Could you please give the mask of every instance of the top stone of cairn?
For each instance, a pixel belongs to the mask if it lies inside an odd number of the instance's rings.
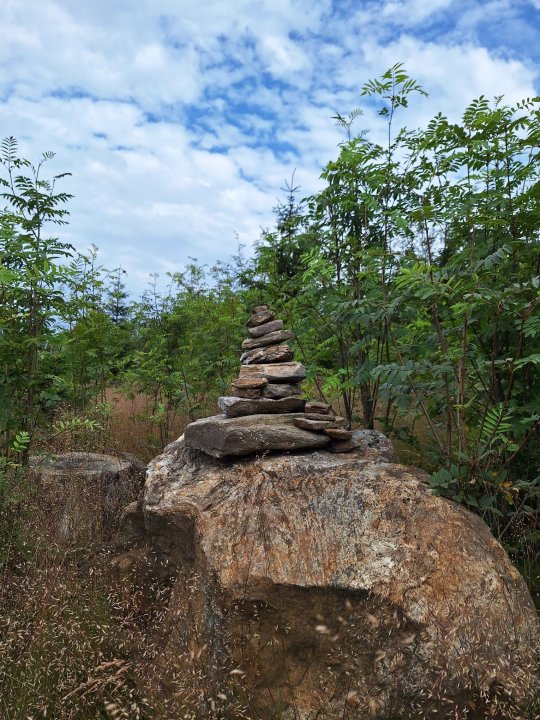
[[[253,314],[246,324],[248,328],[256,327],[272,321],[275,319],[275,314],[267,309],[266,310],[266,306],[257,306],[254,310]]]

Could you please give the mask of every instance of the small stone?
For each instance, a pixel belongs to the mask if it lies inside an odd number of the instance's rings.
[[[257,314],[268,310],[268,306],[266,305],[261,305],[253,308],[252,312],[253,314]]]
[[[303,429],[314,431],[322,431],[333,426],[334,423],[331,421],[324,421],[314,420],[308,419],[304,417],[297,417],[294,421],[295,425]]]
[[[271,363],[281,363],[290,361],[294,358],[294,353],[292,349],[285,345],[274,345],[248,351],[243,354],[240,359],[243,365]]]
[[[357,449],[359,446],[353,438],[346,440],[340,440],[336,439],[331,441],[331,443],[327,446],[327,450],[333,453],[338,453],[349,452]]]
[[[305,415],[306,419],[318,421],[319,420],[328,422],[330,421],[332,422],[336,420],[336,416],[333,414],[326,414],[320,413],[306,412]]]
[[[375,457],[379,461],[394,463],[399,462],[392,444],[382,433],[372,430],[354,430],[350,440],[333,440],[327,448],[329,451],[336,453],[352,451],[361,456],[363,460],[368,460],[372,461]]]
[[[353,436],[353,431],[345,428],[328,428],[323,431],[331,438],[338,440],[350,440]]]
[[[257,388],[262,389],[268,384],[268,380],[263,377],[254,377],[252,378],[240,378],[236,379],[231,383],[232,387],[238,389]]]
[[[306,412],[309,412],[327,414],[331,413],[332,411],[331,405],[325,403],[313,401],[308,401],[306,404]]]
[[[236,396],[240,398],[251,399],[258,398],[262,396],[262,388],[241,388],[233,387],[232,391]]]
[[[275,319],[275,315],[271,311],[265,310],[260,312],[256,313],[248,320],[246,324],[248,328],[262,325]]]
[[[307,375],[304,367],[301,363],[295,362],[288,363],[260,365],[242,365],[240,368],[240,379],[251,378],[259,378],[264,377],[271,383],[276,383],[280,384],[289,383],[297,383],[303,381]]]
[[[301,395],[302,391],[301,387],[297,384],[287,384],[283,383],[277,384],[270,383],[265,386],[263,390],[263,396],[276,399],[291,396]]]
[[[275,320],[252,328],[248,328],[248,330],[250,337],[254,338],[262,336],[272,332],[278,331],[283,329],[283,320]]]
[[[292,332],[287,330],[277,330],[279,331],[272,332],[256,338],[250,338],[243,341],[242,348],[246,350],[281,343],[291,339],[293,336]],[[267,325],[273,324],[271,322]]]
[[[305,402],[303,399],[295,397],[288,397],[280,399],[260,398],[250,399],[246,399],[238,397],[220,397],[218,400],[218,405],[227,418],[237,417],[258,414],[273,414],[278,413],[303,412]]]

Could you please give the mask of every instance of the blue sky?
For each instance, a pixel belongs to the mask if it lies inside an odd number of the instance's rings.
[[[129,288],[137,293],[147,284],[150,274],[179,271],[190,256],[206,263],[229,259],[241,242],[248,253],[263,229],[273,224],[272,210],[293,172],[304,196],[318,190],[321,168],[336,155],[342,133],[331,117],[363,105],[366,112],[356,123],[377,138],[381,130],[376,113],[360,95],[361,85],[399,61],[429,93],[429,99],[419,98],[403,120],[410,128],[422,124],[439,111],[457,118],[473,97],[503,95],[509,103],[540,92],[540,0],[333,0],[126,0],[2,0],[0,7],[0,137],[15,135],[25,156],[36,161],[45,149],[56,152],[50,173],[71,172],[61,188],[73,194],[70,223],[61,236],[83,251],[95,243],[104,266],[126,268]]]

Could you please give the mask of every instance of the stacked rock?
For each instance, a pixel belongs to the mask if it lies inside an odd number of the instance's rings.
[[[242,344],[241,367],[239,377],[231,383],[232,391],[231,396],[218,398],[218,405],[228,418],[261,413],[284,413],[304,410],[305,401],[299,397],[302,392],[300,384],[305,379],[305,370],[302,364],[293,361],[294,352],[285,342],[292,338],[292,332],[283,328],[283,321],[275,318],[274,314],[265,306],[256,306],[247,324],[249,336]]]
[[[331,406],[324,403],[308,402],[302,398],[301,384],[306,375],[304,365],[294,361],[294,351],[285,343],[292,338],[292,332],[283,328],[283,321],[276,318],[267,306],[256,306],[247,324],[249,337],[243,341],[239,376],[231,384],[231,395],[218,398],[218,405],[223,415],[198,420],[188,425],[184,435],[184,444],[218,458],[245,455],[273,450],[289,451],[323,448],[336,452],[344,452],[357,447],[352,433],[345,428],[346,420],[333,412]]]
[[[335,415],[331,405],[325,403],[313,401],[308,401],[305,405],[305,413],[301,416],[295,418],[293,422],[297,427],[315,432],[323,433],[332,440],[326,449],[335,453],[352,451],[365,444],[365,439],[361,433],[355,432],[346,428],[347,422],[345,418]]]

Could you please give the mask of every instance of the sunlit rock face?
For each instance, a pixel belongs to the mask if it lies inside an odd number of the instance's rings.
[[[234,696],[251,718],[310,718],[403,718],[444,717],[442,712],[457,707],[469,717],[518,717],[535,691],[534,656],[540,634],[535,611],[524,581],[482,521],[457,504],[432,495],[421,470],[397,464],[391,445],[381,434],[372,434],[354,451],[338,455],[323,450],[223,461],[184,446],[183,438],[169,446],[149,467],[143,503],[145,538],[155,575],[171,588],[167,611],[155,629],[161,639],[157,665],[163,688],[173,694],[182,658],[192,658],[199,671],[199,717],[222,704],[226,710]]]

